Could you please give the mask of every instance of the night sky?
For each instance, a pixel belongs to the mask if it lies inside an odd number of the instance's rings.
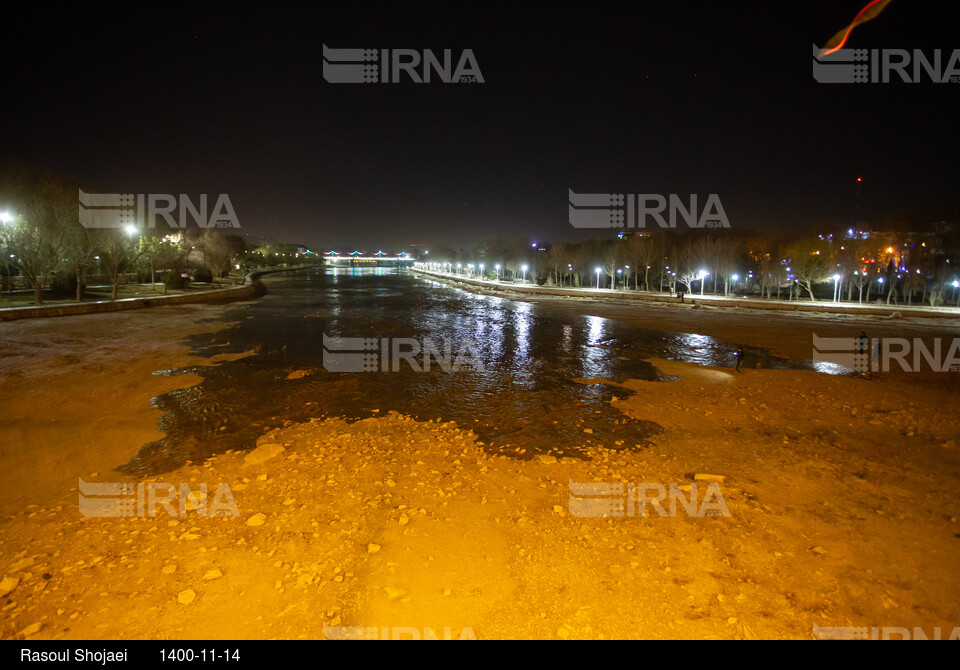
[[[851,223],[855,215],[856,177],[863,176],[859,218],[869,221],[960,219],[960,83],[825,85],[812,80],[811,50],[848,24],[866,0],[579,3],[370,3],[345,1],[306,4],[174,3],[6,3],[1,11],[0,156],[70,177],[90,192],[229,194],[244,233],[327,248],[359,247],[401,250],[411,243],[463,245],[485,234],[501,233],[554,242],[585,237],[567,222],[567,192],[718,193],[733,229],[782,228]],[[335,48],[389,48],[474,50],[484,84],[330,84],[322,80],[322,44]],[[960,4],[953,0],[894,0],[882,15],[854,31],[849,48],[960,49]]]

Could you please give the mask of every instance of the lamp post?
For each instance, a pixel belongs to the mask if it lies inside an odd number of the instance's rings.
[[[496,278],[498,282],[500,278],[500,271],[501,267],[500,263],[495,265],[496,277]]]
[[[525,276],[528,269],[528,265],[523,265],[522,268],[523,275],[522,278],[522,283],[525,283]]]
[[[486,278],[484,276],[484,272],[485,264],[480,264],[479,266],[480,274],[480,278],[482,279]]]
[[[621,270],[623,269],[617,269],[618,281],[620,281],[622,284],[622,278],[621,276],[623,271]]]
[[[599,267],[595,269],[595,271],[597,275],[597,288],[599,291],[600,287],[600,275],[602,270]]]
[[[701,285],[701,298],[704,294],[705,277],[709,275],[708,271],[702,270],[699,273],[699,277]]]
[[[955,280],[952,285],[955,289],[955,294],[957,298],[957,307],[960,307],[960,281]]]
[[[838,274],[833,274],[833,278],[835,282],[834,293],[834,302],[839,302],[839,281],[842,277]]]

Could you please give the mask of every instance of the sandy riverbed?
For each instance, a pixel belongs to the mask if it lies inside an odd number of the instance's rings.
[[[105,315],[98,329],[64,319],[52,324],[11,324],[5,339],[3,407],[21,410],[3,431],[30,446],[37,457],[5,459],[5,485],[45,480],[32,503],[10,501],[1,507],[0,568],[14,588],[2,597],[3,638],[318,638],[328,626],[399,627],[483,638],[508,637],[812,637],[813,626],[898,626],[950,633],[960,622],[960,508],[952,494],[960,480],[959,425],[951,379],[919,384],[908,376],[867,380],[805,372],[748,369],[743,375],[667,361],[652,361],[676,382],[627,381],[614,406],[630,416],[657,421],[665,430],[642,446],[607,443],[589,449],[590,459],[520,458],[508,448],[492,454],[466,426],[421,422],[395,415],[348,423],[335,419],[286,426],[261,438],[260,444],[283,444],[285,452],[261,464],[244,465],[244,454],[230,453],[162,475],[161,482],[230,486],[240,516],[170,518],[84,518],[77,508],[76,471],[101,473],[92,480],[120,481],[111,468],[126,461],[138,445],[158,436],[149,397],[193,381],[150,374],[192,360],[176,336],[166,339],[129,315]],[[715,474],[730,516],[661,515],[650,506],[644,517],[577,518],[570,510],[570,482],[691,485],[695,474]],[[190,308],[178,308],[180,333],[213,327]],[[724,328],[742,318],[735,342],[756,336],[753,317],[724,316]],[[774,325],[797,344],[808,338],[790,323]],[[690,328],[679,309],[657,322]],[[702,507],[707,482],[698,482],[698,504]],[[28,426],[27,418],[51,425],[47,430]]]
[[[156,426],[161,412],[151,406],[151,397],[197,384],[201,378],[194,375],[164,376],[153,372],[189,366],[213,364],[236,355],[192,356],[183,339],[190,335],[217,330],[230,324],[216,319],[232,306],[204,304],[157,308],[151,311],[33,319],[0,324],[0,435],[0,472],[4,473],[0,505],[47,503],[60,497],[82,476],[107,472],[131,459],[142,445],[162,437]]]

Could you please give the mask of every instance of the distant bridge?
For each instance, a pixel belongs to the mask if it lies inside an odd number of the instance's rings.
[[[379,252],[370,254],[359,252],[354,252],[343,254],[335,252],[327,252],[323,257],[325,265],[345,267],[397,267],[412,266],[415,260],[411,255],[406,253],[390,254]]]

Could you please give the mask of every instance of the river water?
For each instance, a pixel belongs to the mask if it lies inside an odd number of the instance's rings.
[[[624,389],[584,380],[666,380],[645,358],[661,358],[701,364],[733,367],[735,345],[710,337],[649,329],[589,314],[590,306],[583,303],[582,312],[498,297],[477,295],[402,271],[370,268],[351,270],[330,268],[267,276],[268,295],[227,311],[222,319],[231,324],[215,333],[186,338],[195,354],[203,356],[255,350],[257,354],[214,366],[162,371],[157,374],[194,373],[204,378],[199,385],[154,398],[155,405],[165,413],[159,424],[167,438],[144,446],[124,470],[141,475],[160,473],[229,449],[250,449],[262,433],[283,424],[323,417],[365,418],[395,411],[425,420],[452,421],[477,433],[487,449],[526,459],[547,451],[582,458],[584,446],[593,444],[616,449],[643,449],[649,437],[661,430],[654,417],[634,421],[609,405],[610,398],[627,394]],[[331,372],[324,368],[324,334],[331,338],[364,338],[372,343],[375,371]],[[429,371],[419,371],[391,355],[402,337],[402,350],[435,343],[442,363],[432,358]],[[748,351],[752,365],[768,368],[807,368],[808,362],[775,358],[761,351]],[[450,357],[443,359],[445,342],[450,342]],[[423,356],[412,359],[422,368]]]

